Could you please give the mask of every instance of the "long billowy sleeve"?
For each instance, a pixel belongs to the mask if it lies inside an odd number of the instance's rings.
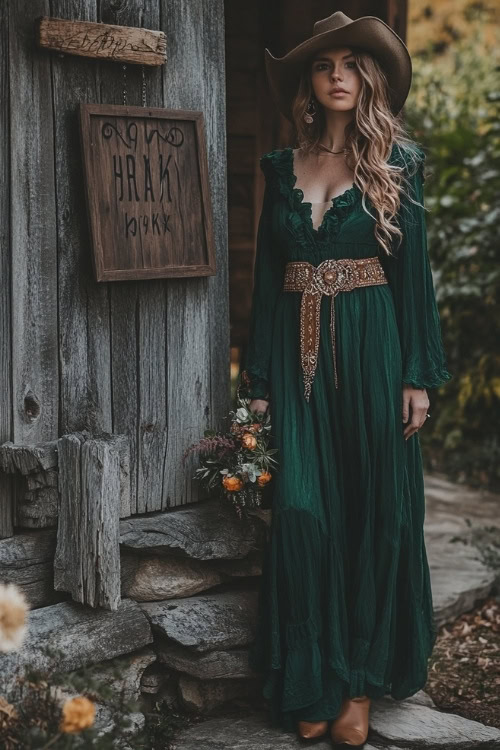
[[[437,388],[452,378],[447,368],[447,361],[442,341],[441,326],[428,251],[425,211],[423,207],[415,205],[403,194],[399,216],[399,224],[403,237],[400,247],[396,250],[397,258],[389,257],[382,251],[381,260],[394,297],[397,321],[401,346],[403,368],[402,382],[417,388]],[[424,205],[424,173],[425,153],[419,148],[417,152],[417,161],[407,172],[410,184],[410,194],[413,199]]]
[[[261,167],[266,175],[266,181],[262,206],[257,235],[252,298],[247,349],[243,364],[242,380],[249,398],[261,398],[270,400],[270,392],[273,321],[277,301],[283,286],[284,264],[278,248],[273,245],[272,225],[273,192],[270,175],[261,159]]]

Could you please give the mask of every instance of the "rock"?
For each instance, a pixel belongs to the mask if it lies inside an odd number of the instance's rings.
[[[149,619],[153,629],[180,645],[188,647],[194,651],[202,653],[213,650],[248,645],[254,637],[257,603],[257,591],[244,590],[246,591],[233,591],[160,602],[143,603],[139,605]]]
[[[423,690],[419,690],[416,694],[406,699],[405,698],[405,702],[409,702],[430,707],[435,707],[436,705],[431,697]],[[390,696],[386,696],[387,700],[391,700]]]
[[[272,728],[267,714],[264,711],[240,718],[227,717],[210,719],[196,724],[177,734],[173,742],[175,750],[235,750],[288,750],[303,747],[295,733],[284,732],[278,728]],[[332,750],[332,741],[327,737],[313,744],[314,750]],[[371,744],[365,744],[362,750],[376,750]]]
[[[495,750],[500,747],[500,730],[467,720],[459,716],[412,703],[388,701],[384,698],[373,701],[370,719],[370,734],[362,750],[440,750],[473,750],[481,748]],[[268,712],[254,712],[247,716],[216,718],[201,722],[178,733],[174,741],[175,750],[199,750],[200,746],[207,750],[286,750],[303,747],[296,735],[271,726]],[[319,750],[331,749],[331,741],[327,736],[313,746]],[[192,699],[197,700],[193,690]]]
[[[161,686],[160,690],[155,699],[158,703],[165,703],[167,707],[173,709],[178,706],[178,682],[179,678],[177,675],[167,676],[167,681]],[[148,696],[143,696],[144,701]]]
[[[146,669],[156,662],[156,654],[151,648],[145,647],[139,651],[106,661],[89,668],[89,673],[101,684],[108,686],[113,691],[114,697],[110,702],[116,702],[122,695],[124,701],[140,700],[143,676]],[[103,699],[104,704],[109,702]]]
[[[235,698],[254,696],[259,692],[260,683],[257,679],[249,680],[222,680],[200,681],[182,674],[179,679],[178,691],[181,704],[187,711],[200,712],[209,712]]]
[[[96,703],[96,713],[94,725],[99,737],[109,733],[114,730],[115,724],[113,716],[113,712],[111,708],[105,704],[100,703]],[[128,727],[123,727],[122,731],[123,735],[131,737],[138,733],[145,727],[145,717],[143,713],[138,712],[134,712],[126,715],[126,719],[128,723]]]
[[[122,520],[120,524],[121,543],[124,548],[159,554],[170,554],[202,560],[229,559],[242,559],[252,550],[263,546],[267,524],[257,517],[252,517],[247,520],[240,520],[232,508],[221,507],[220,500],[209,500],[196,503],[193,507],[189,507]]]
[[[466,519],[475,527],[483,525],[500,527],[500,518],[498,512],[498,494],[489,492],[484,489],[475,489],[459,484],[448,481],[442,474],[424,474],[426,502],[425,527],[428,532],[442,534],[460,534],[470,529]]]
[[[155,664],[144,672],[141,679],[140,689],[141,693],[156,694],[160,691],[166,679],[165,671],[160,669],[158,665]]]
[[[171,668],[178,671],[203,680],[220,678],[231,679],[256,677],[248,665],[248,649],[235,649],[226,651],[216,650],[200,655],[193,653],[188,648],[166,643],[161,639],[155,644],[159,661]]]
[[[370,741],[377,745],[381,742],[388,744],[394,743],[397,747],[426,748],[452,750],[471,750],[475,748],[500,748],[500,730],[469,720],[457,715],[438,711],[438,710],[406,701],[397,702],[381,699],[374,701],[370,714]]]
[[[122,577],[122,596],[127,596],[137,601],[156,601],[179,597],[188,597],[220,584],[226,577],[213,570],[205,563],[193,560],[173,557],[149,557],[137,557],[133,568],[129,565],[125,566]]]
[[[224,574],[227,578],[239,577],[258,576],[262,574],[263,554],[263,548],[262,548],[249,553],[245,558],[238,560],[226,560],[214,561],[212,564],[212,568]]]
[[[476,602],[486,597],[492,589],[495,582],[495,572],[485,566],[479,558],[478,550],[469,544],[458,541],[452,542],[453,536],[449,535],[433,535],[426,536],[426,547],[430,570],[435,618],[438,626],[453,620],[461,614],[472,609]]]
[[[42,671],[56,667],[59,672],[67,672],[133,651],[152,642],[151,628],[139,605],[130,600],[123,600],[116,611],[94,610],[86,606],[70,602],[63,602],[29,612],[28,633],[24,643],[19,651],[0,654],[0,693],[11,688],[16,676],[16,668],[22,674],[27,667]]]

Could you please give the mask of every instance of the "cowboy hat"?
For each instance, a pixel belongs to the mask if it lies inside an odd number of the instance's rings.
[[[265,48],[265,64],[271,91],[281,112],[293,123],[292,102],[297,91],[299,76],[305,62],[317,51],[333,46],[347,46],[358,47],[372,54],[380,64],[387,78],[392,113],[396,116],[402,108],[410,89],[412,74],[412,66],[410,54],[406,46],[399,36],[382,20],[374,16],[364,16],[353,20],[339,10],[328,17],[315,23],[312,36],[301,43],[281,58],[274,57],[269,50]]]

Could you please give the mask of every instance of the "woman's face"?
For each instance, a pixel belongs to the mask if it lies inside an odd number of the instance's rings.
[[[350,47],[333,47],[318,52],[313,58],[310,70],[312,87],[315,97],[327,110],[340,111],[346,111],[354,109],[357,105],[358,98],[361,88],[361,76]],[[335,93],[336,88],[343,91]]]

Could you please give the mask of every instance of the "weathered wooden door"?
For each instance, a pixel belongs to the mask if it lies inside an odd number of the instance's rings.
[[[223,0],[7,0],[0,5],[0,215],[0,442],[11,441],[17,445],[44,444],[63,435],[79,431],[127,435],[130,443],[131,512],[137,513],[168,508],[197,499],[190,465],[181,466],[181,452],[209,426],[216,425],[229,408],[229,345],[227,251],[224,40]],[[208,277],[98,283],[93,279],[78,127],[78,104],[84,102],[177,108],[204,112],[211,198],[213,204],[217,274]],[[36,21],[41,15],[163,30],[167,38],[167,63],[155,69],[40,50],[35,43]],[[11,534],[16,478],[0,470],[0,536]]]

